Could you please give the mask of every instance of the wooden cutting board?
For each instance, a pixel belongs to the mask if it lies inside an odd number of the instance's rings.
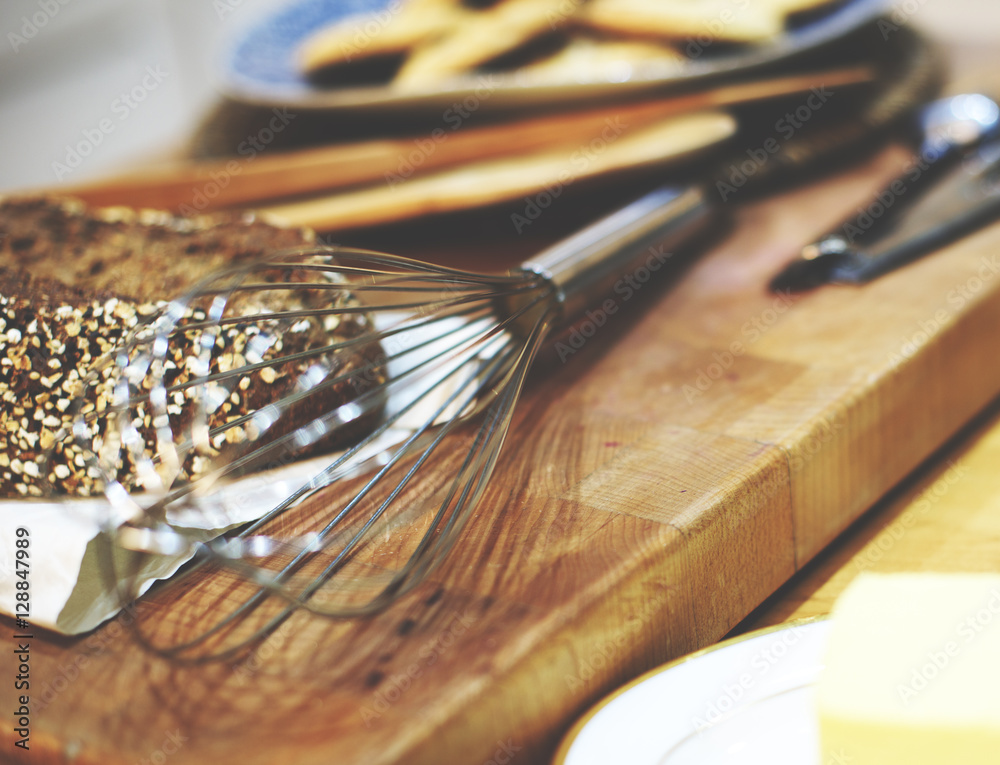
[[[296,615],[247,658],[192,667],[173,666],[133,645],[120,619],[79,640],[37,636],[32,645],[32,737],[30,762],[298,763],[543,763],[562,732],[601,695],[652,666],[717,640],[1000,392],[1000,356],[994,346],[1000,319],[1000,225],[864,287],[831,287],[803,296],[774,296],[764,284],[798,247],[865,201],[903,161],[900,151],[888,150],[862,165],[818,184],[740,208],[734,229],[699,260],[639,289],[578,352],[561,361],[554,348],[544,352],[526,391],[493,481],[460,546],[436,578],[373,620],[340,624]],[[10,724],[3,726],[0,760],[11,761]],[[12,691],[5,682],[0,702],[11,709]]]

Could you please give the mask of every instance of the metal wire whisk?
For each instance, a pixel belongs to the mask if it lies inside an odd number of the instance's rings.
[[[277,254],[264,262],[234,267],[204,282],[136,331],[90,375],[73,433],[113,508],[106,529],[114,552],[106,557],[127,601],[139,596],[144,574],[165,554],[194,555],[194,561],[157,591],[141,636],[149,645],[178,659],[229,655],[262,636],[298,608],[336,618],[372,614],[421,583],[455,545],[495,466],[532,359],[554,328],[565,325],[621,278],[648,260],[650,244],[673,248],[705,226],[711,215],[700,190],[661,189],[578,233],[506,275],[476,274],[367,251],[332,249]],[[164,617],[185,603],[190,613],[178,621]]]

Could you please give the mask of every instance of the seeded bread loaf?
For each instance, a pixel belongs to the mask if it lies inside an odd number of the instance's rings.
[[[82,381],[95,362],[174,297],[217,268],[270,252],[308,245],[313,237],[309,231],[278,228],[250,217],[231,215],[187,219],[156,212],[135,212],[119,208],[90,211],[76,201],[33,197],[0,200],[0,497],[39,496],[48,492],[86,497],[103,490],[101,476],[87,460],[105,441],[109,425],[101,419],[111,405],[113,377],[110,368],[83,392]],[[188,453],[167,480],[191,481],[208,470],[218,456],[238,457],[249,437],[242,417],[290,393],[301,373],[318,359],[276,363],[233,378],[208,416],[208,427],[220,429],[205,452]],[[357,336],[368,328],[368,318],[358,313],[333,324],[316,319],[278,327],[251,321],[229,325],[213,341],[210,374],[231,367],[255,334],[275,332],[262,356],[264,362]],[[266,437],[276,438],[358,391],[345,380],[281,419]],[[203,330],[175,332],[166,363],[165,384],[175,386],[191,376],[187,357],[204,343]],[[166,407],[172,431],[183,434],[197,411],[194,389],[181,387],[171,394]],[[338,376],[369,363],[380,351],[368,345],[350,354],[324,355],[320,361]],[[157,451],[151,406],[141,402],[130,413],[139,433],[144,457]],[[248,314],[301,307],[293,290],[260,296],[264,304],[242,306]],[[95,441],[82,447],[70,438],[56,438],[71,427],[76,409],[88,417]],[[127,453],[117,458],[118,478],[127,488],[135,487],[134,463]],[[322,446],[328,448],[360,435],[363,423]],[[193,304],[180,323],[204,320],[203,309]]]
[[[142,301],[173,298],[202,278],[226,265],[284,249],[307,246],[314,242],[314,234],[308,229],[279,228],[259,220],[249,213],[225,213],[188,218],[150,210],[137,211],[121,207],[88,209],[82,202],[73,199],[32,196],[0,199],[0,267],[26,269],[33,279],[49,279],[84,290],[107,291]]]

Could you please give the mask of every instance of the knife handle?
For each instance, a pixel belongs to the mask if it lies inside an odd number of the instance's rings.
[[[883,206],[883,213],[870,225],[863,230],[857,216],[845,221],[813,243],[803,247],[802,256],[807,259],[827,253],[844,253],[852,250],[865,249],[873,242],[890,233],[916,201],[937,184],[965,157],[971,147],[968,140],[960,140],[941,131],[931,131],[923,137],[919,148],[905,170],[880,189],[873,197]],[[987,133],[976,138],[986,138]],[[885,198],[892,201],[884,203]]]
[[[866,222],[859,215],[847,220],[801,250],[799,256],[771,281],[772,290],[802,290],[833,282],[863,283],[960,237],[996,218],[1000,201],[997,183],[988,179],[995,174],[1000,156],[1000,110],[992,100],[976,93],[942,99],[923,108],[918,119],[922,137],[920,148],[907,168],[875,194],[882,213]]]

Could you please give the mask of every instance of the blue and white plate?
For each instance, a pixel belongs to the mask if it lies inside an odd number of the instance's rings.
[[[342,109],[384,111],[420,107],[443,108],[474,98],[478,109],[511,110],[537,103],[569,105],[626,93],[640,94],[699,78],[710,77],[769,64],[834,40],[869,22],[885,9],[887,0],[849,0],[834,5],[829,12],[795,28],[773,42],[764,45],[714,50],[708,45],[703,54],[686,63],[650,62],[635,66],[625,77],[617,68],[606,80],[542,85],[513,71],[488,78],[473,74],[450,85],[421,92],[395,90],[387,86],[322,88],[302,76],[296,67],[295,52],[303,41],[317,29],[353,15],[376,12],[399,0],[287,0],[239,27],[222,50],[220,86],[228,97],[250,104],[308,109]]]

